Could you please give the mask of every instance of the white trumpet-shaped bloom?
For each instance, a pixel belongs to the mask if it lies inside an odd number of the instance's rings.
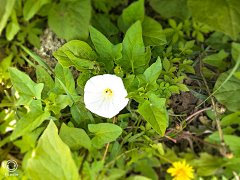
[[[123,82],[121,78],[115,75],[107,74],[103,74],[105,75],[101,75],[95,76],[89,79],[86,84],[84,88],[84,102],[86,106],[86,108],[90,110],[92,112],[100,116],[107,118],[111,118],[118,114],[127,104],[129,100],[128,98],[124,98],[127,96],[127,92],[124,86]]]

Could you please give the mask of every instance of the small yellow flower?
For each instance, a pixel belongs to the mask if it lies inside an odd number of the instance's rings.
[[[188,164],[187,165],[185,160],[183,160],[182,164],[180,161],[172,163],[174,167],[168,169],[167,172],[171,174],[171,176],[176,176],[172,179],[175,180],[189,180],[194,178],[194,176],[192,172],[195,170]]]

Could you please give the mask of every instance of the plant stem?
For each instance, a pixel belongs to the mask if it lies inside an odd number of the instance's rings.
[[[81,174],[81,179],[83,179],[83,175],[82,172],[84,163],[86,160],[89,153],[89,151],[87,150],[84,156],[79,170],[79,174]]]
[[[212,109],[212,107],[208,107],[203,109],[202,109],[192,114],[185,119],[185,121],[187,121],[196,115],[202,112],[207,110]]]
[[[102,159],[102,161],[103,163],[105,159],[107,154],[110,143],[111,142],[107,143],[106,149],[104,155]],[[114,116],[113,124],[115,124],[116,120],[117,120],[116,116]]]
[[[178,136],[187,137],[189,137],[197,140],[207,145],[208,145],[221,149],[222,147],[218,145],[207,142],[195,136],[190,135],[182,133],[178,133]]]
[[[202,61],[200,53],[199,52],[200,66],[200,73],[203,79],[205,86],[207,87],[207,91],[209,95],[211,98],[211,100],[213,107],[215,118],[216,118],[217,126],[219,133],[221,144],[223,148],[224,146],[224,149],[226,149],[225,146],[226,147],[223,137],[222,131],[221,128],[220,121],[218,117],[218,115],[216,111],[216,106],[213,98],[208,86],[205,78],[202,72]],[[226,152],[223,152],[224,157],[226,154]]]

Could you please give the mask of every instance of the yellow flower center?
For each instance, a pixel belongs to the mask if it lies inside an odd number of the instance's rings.
[[[106,99],[108,99],[113,95],[113,91],[110,89],[108,88],[104,90],[104,95]]]

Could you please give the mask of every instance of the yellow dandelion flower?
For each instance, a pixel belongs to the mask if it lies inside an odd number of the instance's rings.
[[[173,163],[173,167],[169,168],[166,172],[171,174],[171,176],[176,176],[172,179],[175,180],[189,180],[194,178],[194,176],[192,172],[195,170],[188,164],[187,165],[185,160],[183,160],[182,164],[180,161],[176,162]]]

